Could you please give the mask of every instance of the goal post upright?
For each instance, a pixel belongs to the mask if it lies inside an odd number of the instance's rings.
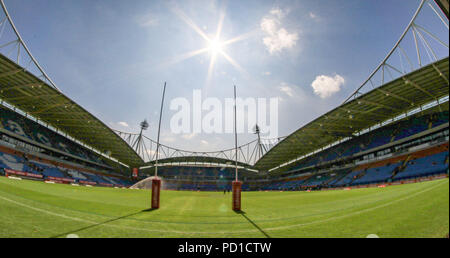
[[[160,205],[160,198],[161,184],[161,180],[158,176],[158,162],[159,156],[160,138],[160,134],[162,115],[163,110],[164,102],[166,87],[166,81],[164,84],[162,99],[160,113],[158,130],[157,143],[156,149],[155,170],[155,176],[152,180],[152,189],[151,208],[154,209],[159,209]]]
[[[236,87],[234,84],[234,122],[235,144],[235,181],[232,182],[232,210],[236,212],[241,211],[241,194],[242,184],[243,183],[238,180],[238,156],[237,135],[237,114],[236,93]]]

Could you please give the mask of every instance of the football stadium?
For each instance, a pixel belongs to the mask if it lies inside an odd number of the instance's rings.
[[[338,104],[304,123],[292,121],[298,127],[285,136],[269,139],[261,135],[257,124],[248,142],[238,141],[236,94],[234,99],[234,129],[228,145],[218,150],[190,149],[179,148],[160,138],[161,125],[167,126],[169,118],[162,116],[167,107],[166,86],[163,82],[151,90],[158,109],[152,121],[142,121],[135,132],[112,126],[62,92],[64,81],[55,84],[33,54],[46,49],[25,44],[35,35],[28,29],[16,26],[8,5],[13,1],[1,0],[0,19],[0,237],[7,238],[301,238],[449,238],[449,44],[448,34],[449,0],[414,0],[415,12],[406,12],[410,20],[409,24],[395,24],[403,33],[387,40],[392,44],[377,61],[378,66],[366,71],[367,80],[352,86],[352,94]],[[236,69],[241,67],[222,51],[218,50]],[[279,120],[293,120],[297,118],[280,115]],[[244,86],[236,82],[235,94]],[[149,127],[158,137],[147,135]],[[433,21],[421,18],[426,12]]]

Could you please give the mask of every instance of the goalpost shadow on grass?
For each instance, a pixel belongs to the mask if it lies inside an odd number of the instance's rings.
[[[65,236],[89,229],[109,223],[137,215],[141,213],[147,212],[151,212],[158,209],[154,209],[150,208],[149,209],[141,210],[141,211],[129,214],[115,218],[110,219],[106,221],[97,223],[84,227],[68,232],[60,234],[50,237],[51,238],[57,238]]]
[[[244,211],[233,211],[237,214],[243,215],[241,216],[243,217],[251,224],[257,229],[267,238],[271,238],[268,234],[255,223],[248,217]]]

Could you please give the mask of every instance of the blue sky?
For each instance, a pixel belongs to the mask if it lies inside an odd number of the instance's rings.
[[[181,97],[192,99],[193,89],[207,89],[208,97],[232,97],[234,83],[240,97],[279,98],[279,136],[287,135],[343,102],[368,76],[393,46],[408,23],[419,4],[420,0],[382,0],[273,1],[259,0],[234,1],[192,0],[178,1],[52,0],[4,0],[19,31],[33,54],[62,91],[111,127],[123,131],[138,132],[138,123],[145,118],[151,123],[146,135],[156,139],[160,100],[164,81],[168,84],[161,139],[164,144],[182,149],[208,151],[232,148],[234,143],[232,134],[177,135],[170,132],[169,119],[175,113],[168,108],[171,99]],[[221,39],[226,40],[245,35],[241,40],[226,46],[222,49],[240,68],[219,54],[208,81],[211,52],[206,52],[184,60],[179,59],[185,54],[208,46],[207,41],[187,23],[187,18],[209,37],[214,37],[222,12],[224,16]],[[421,18],[427,23],[439,23],[428,9]],[[253,134],[243,134],[238,136],[241,144],[254,139]],[[316,85],[316,93],[311,85]]]

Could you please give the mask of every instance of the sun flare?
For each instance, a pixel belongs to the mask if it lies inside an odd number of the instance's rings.
[[[225,47],[237,42],[245,39],[249,37],[252,33],[243,34],[234,38],[223,41],[220,39],[221,37],[223,23],[225,16],[225,12],[222,12],[220,16],[216,32],[212,37],[208,36],[200,27],[181,10],[177,8],[173,10],[181,20],[182,20],[205,40],[207,41],[204,48],[188,52],[177,57],[169,63],[177,63],[187,59],[204,53],[209,51],[210,57],[209,67],[208,69],[207,82],[210,81],[213,74],[215,64],[218,57],[220,56],[224,58],[242,74],[247,75],[247,72],[230,56],[225,52]]]
[[[223,43],[218,39],[217,38],[210,41],[209,44],[208,48],[210,52],[214,55],[218,54],[218,53],[222,52]]]

